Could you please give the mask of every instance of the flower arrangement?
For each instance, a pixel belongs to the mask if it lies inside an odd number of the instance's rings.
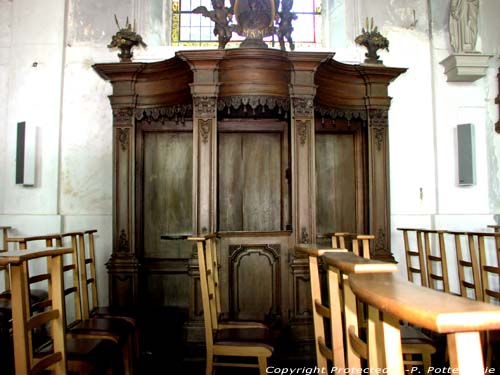
[[[384,49],[388,51],[389,43],[388,39],[383,36],[378,30],[378,27],[374,26],[373,17],[371,18],[371,22],[370,24],[367,17],[366,22],[366,29],[362,27],[362,34],[361,34],[355,38],[355,42],[360,45],[364,46],[369,50],[365,55],[368,59],[365,59],[365,63],[376,64],[383,64],[376,52],[380,49]]]

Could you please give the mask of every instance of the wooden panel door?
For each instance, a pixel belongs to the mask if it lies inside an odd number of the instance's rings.
[[[365,182],[365,153],[362,146],[363,139],[362,134],[362,126],[351,125],[350,131],[321,131],[316,133],[315,151],[316,169],[316,222],[318,236],[333,232],[348,232],[355,233],[364,231],[366,210],[364,203],[365,195],[364,188]]]
[[[160,235],[173,235],[190,234],[192,230],[192,188],[193,166],[192,134],[188,132],[183,133],[165,132],[144,132],[144,189],[143,193],[144,207],[144,218],[143,223],[144,237],[144,255],[148,257],[172,257],[172,254],[165,254],[168,241],[160,241]]]
[[[219,134],[218,165],[218,222],[220,231],[278,231],[282,229],[282,182],[283,170],[282,147],[282,133],[255,133],[251,132],[239,133],[231,133],[223,132]]]

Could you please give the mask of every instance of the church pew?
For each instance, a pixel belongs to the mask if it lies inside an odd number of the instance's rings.
[[[370,345],[369,350],[377,353],[384,363],[379,362],[377,366],[386,368],[388,374],[404,374],[404,370],[399,325],[399,320],[403,320],[420,327],[439,333],[447,335],[448,352],[450,361],[450,371],[460,374],[485,374],[480,336],[480,332],[500,328],[500,307],[440,292],[427,288],[419,286],[390,274],[361,274],[350,276],[349,285],[356,297],[369,306],[370,312],[369,317],[377,316],[382,312],[382,324],[377,326],[375,336],[384,338],[383,345],[377,346]]]

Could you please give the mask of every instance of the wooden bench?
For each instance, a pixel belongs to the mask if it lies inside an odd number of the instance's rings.
[[[369,352],[374,351],[378,357],[384,361],[377,364],[378,367],[386,367],[388,374],[404,374],[403,362],[399,324],[400,319],[435,332],[447,334],[448,350],[451,370],[463,375],[484,374],[483,357],[479,332],[494,329],[500,329],[500,308],[493,305],[443,293],[419,286],[389,274],[366,274],[364,275],[350,275],[349,284],[353,292],[360,300],[369,305],[370,313],[370,318],[382,312],[382,323],[378,327],[375,333],[376,337],[383,337],[384,341],[382,346],[376,346],[370,345]]]

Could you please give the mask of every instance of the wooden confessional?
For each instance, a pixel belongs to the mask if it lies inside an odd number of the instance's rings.
[[[110,98],[113,116],[113,252],[108,264],[111,303],[117,305],[170,306],[186,312],[185,332],[188,341],[203,340],[197,261],[192,244],[185,239],[186,235],[218,232],[220,236],[220,255],[223,311],[236,318],[268,319],[300,341],[312,337],[311,305],[308,278],[307,260],[293,251],[295,244],[326,240],[325,233],[336,231],[376,234],[374,258],[392,260],[390,241],[388,111],[390,104],[388,84],[406,70],[378,65],[348,65],[333,61],[333,53],[313,52],[284,52],[272,49],[239,49],[181,51],[169,60],[149,63],[116,63],[96,64],[93,69],[114,88]]]

